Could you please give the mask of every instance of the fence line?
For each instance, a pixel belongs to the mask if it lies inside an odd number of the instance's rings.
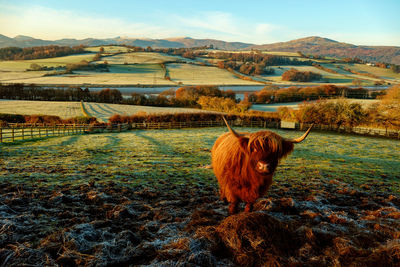
[[[49,137],[56,136],[63,136],[81,134],[87,133],[110,132],[120,132],[129,129],[129,124],[123,124],[100,126],[85,124],[64,124],[60,125],[30,124],[13,124],[11,123],[6,126],[0,126],[0,143],[13,142],[23,140],[27,140],[37,138]]]
[[[341,133],[356,134],[358,135],[371,136],[385,137],[395,139],[400,139],[400,130],[384,129],[359,126],[352,127],[346,126],[342,126],[338,127],[334,125],[314,125],[312,129],[324,131],[329,131]],[[296,123],[296,129],[303,130],[309,129],[307,128],[311,126],[311,124],[300,123]]]
[[[0,143],[10,142],[53,136],[60,136],[89,133],[112,132],[118,132],[125,131],[129,129],[174,129],[189,128],[212,127],[221,127],[225,126],[224,121],[190,121],[186,122],[139,122],[128,124],[104,125],[99,126],[84,124],[42,125],[32,124],[10,124],[6,127],[0,127]],[[332,125],[314,125],[312,129],[324,131],[330,131],[371,136],[380,136],[397,139],[400,139],[400,130],[395,130],[374,128],[362,127],[348,127],[344,126],[336,127]],[[233,120],[228,123],[234,127],[248,127],[271,128],[285,128],[285,124],[280,122],[243,120]],[[306,130],[311,124],[293,123],[293,129]]]
[[[218,127],[225,126],[225,123],[222,121],[190,121],[186,122],[148,122],[132,123],[131,126],[132,129],[172,129],[189,128],[212,127]],[[279,128],[279,122],[257,121],[242,121],[237,120],[233,121],[229,121],[230,126],[243,127],[252,127],[273,128]]]

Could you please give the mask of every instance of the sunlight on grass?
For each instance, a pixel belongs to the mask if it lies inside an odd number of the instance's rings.
[[[210,150],[217,137],[227,130],[223,128],[204,128],[198,129],[132,131],[121,133],[111,133],[54,138],[1,147],[1,159],[0,180],[18,183],[39,183],[44,186],[73,184],[87,182],[93,179],[105,182],[110,181],[127,185],[147,184],[155,187],[164,183],[185,184],[217,184],[212,170],[201,168],[211,162]],[[400,189],[400,141],[393,140],[326,133],[312,132],[304,143],[296,145],[295,151],[278,166],[274,181],[276,187],[282,182],[303,188],[311,184],[338,181],[358,187],[361,186],[378,184],[388,192],[398,193]],[[294,131],[272,130],[288,138],[298,136],[301,132]],[[253,132],[258,129],[238,129]]]

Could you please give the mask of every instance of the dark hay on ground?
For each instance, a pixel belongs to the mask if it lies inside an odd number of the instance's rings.
[[[123,266],[149,265],[154,266],[373,266],[400,266],[400,202],[398,196],[383,194],[370,188],[365,191],[350,188],[343,190],[343,183],[328,183],[315,185],[318,193],[300,190],[284,184],[274,186],[267,197],[259,200],[256,204],[254,212],[227,216],[227,205],[219,201],[216,186],[191,186],[163,185],[161,189],[141,186],[129,188],[111,183],[91,183],[82,185],[50,188],[37,185],[24,186],[7,183],[0,184],[0,266],[104,266],[108,265]]]

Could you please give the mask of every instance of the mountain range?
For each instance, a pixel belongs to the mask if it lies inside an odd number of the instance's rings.
[[[94,46],[112,44],[146,47],[150,46],[154,48],[184,48],[206,46],[213,45],[214,48],[225,50],[258,50],[265,51],[300,52],[308,54],[328,56],[340,58],[349,57],[356,57],[371,62],[383,62],[395,64],[400,64],[400,47],[392,46],[367,46],[350,44],[316,36],[309,37],[283,42],[269,44],[257,45],[249,43],[237,42],[230,42],[212,39],[196,39],[188,37],[183,37],[160,39],[144,39],[120,37],[102,39],[88,38],[79,40],[75,39],[43,40],[21,35],[11,38],[0,34],[0,48],[5,47],[26,47],[50,45],[77,46],[77,45]]]

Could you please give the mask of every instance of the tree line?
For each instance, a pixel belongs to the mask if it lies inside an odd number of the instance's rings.
[[[295,86],[284,88],[279,88],[275,86],[267,86],[257,92],[248,95],[248,100],[252,103],[256,103],[260,104],[265,103],[271,103],[294,102],[309,100],[314,100],[326,98],[334,98],[341,97],[363,99],[374,99],[383,94],[383,91],[371,91],[364,88],[351,88],[343,86],[327,85],[320,85],[322,86],[299,87]]]
[[[359,126],[371,126],[395,129],[400,129],[400,86],[396,85],[388,89],[386,95],[382,96],[382,101],[368,105],[364,105],[344,99],[318,101],[314,103],[304,103],[296,110],[285,107],[278,109],[279,117],[285,120],[297,121],[303,123],[314,123],[318,124],[329,125],[333,128],[338,128],[342,126],[352,127]]]
[[[107,88],[100,91],[91,91],[87,88],[83,89],[79,87],[57,88],[42,88],[37,86],[33,84],[26,86],[22,84],[12,84],[6,85],[2,84],[0,87],[0,99],[23,100],[31,100],[54,101],[88,101],[92,102],[115,103],[122,103],[122,95],[120,91],[116,89],[111,89]]]
[[[41,46],[21,48],[17,47],[12,47],[0,48],[0,60],[27,60],[36,59],[57,57],[70,55],[77,54],[86,53],[83,45],[72,47],[66,46],[62,46],[50,45],[48,46]]]
[[[62,88],[42,88],[32,84],[28,86],[21,84],[11,84],[7,85],[0,85],[0,99],[25,100],[60,101],[79,101],[137,105],[168,107],[185,107],[209,109],[220,111],[246,111],[251,105],[245,102],[237,103],[235,93],[231,90],[224,91],[215,86],[187,86],[181,87],[176,90],[172,89],[164,91],[158,95],[149,95],[133,93],[128,97],[123,98],[121,92],[116,89],[111,89],[107,88],[100,91],[90,91],[89,88],[74,87]],[[212,102],[217,102],[217,105]]]
[[[315,80],[320,80],[322,77],[322,75],[318,73],[316,73],[309,71],[299,71],[294,68],[291,68],[291,69],[287,71],[282,74],[282,80],[287,81],[288,81],[309,82]]]

